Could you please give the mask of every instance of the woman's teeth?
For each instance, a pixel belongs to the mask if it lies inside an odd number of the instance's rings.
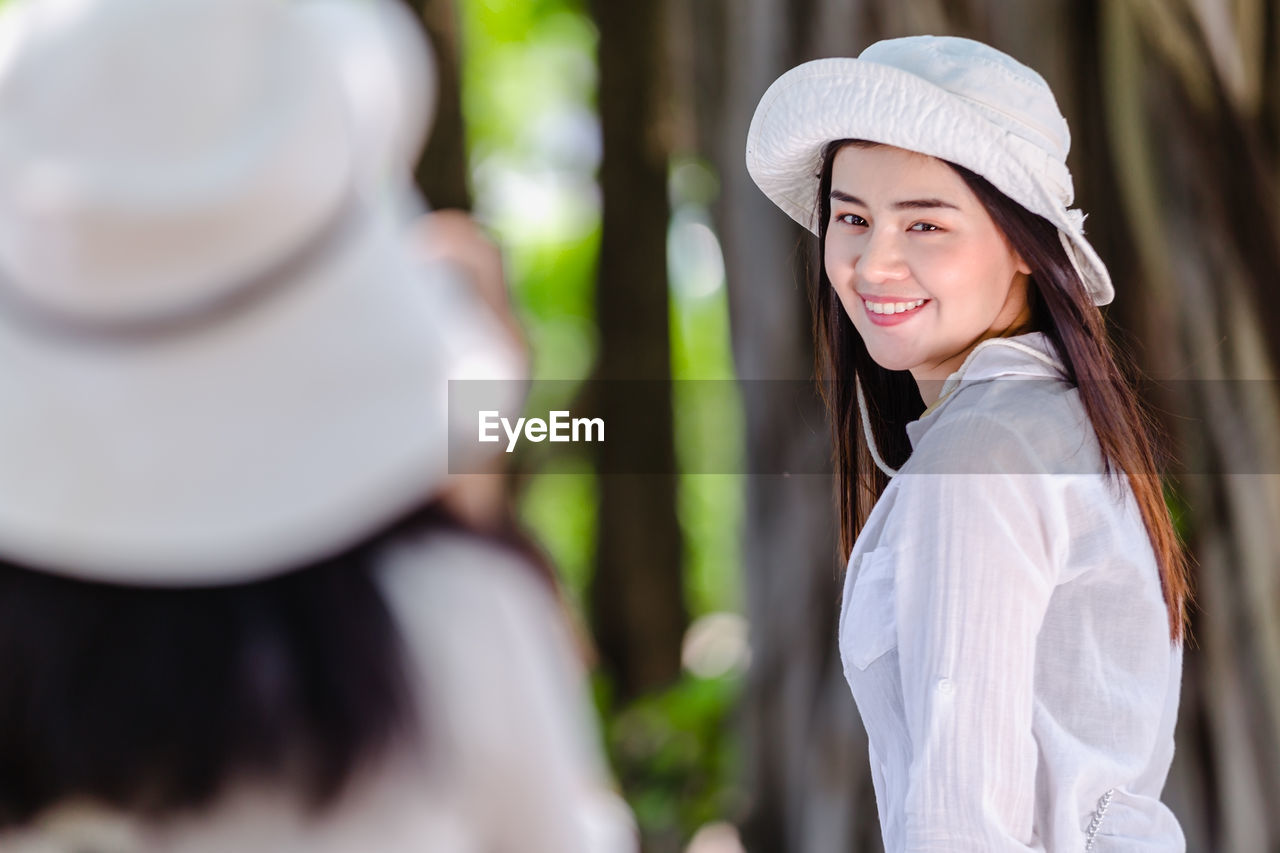
[[[888,314],[901,313],[918,307],[924,304],[925,298],[911,302],[885,303],[875,303],[868,301],[865,302],[867,309],[872,312],[880,314]]]

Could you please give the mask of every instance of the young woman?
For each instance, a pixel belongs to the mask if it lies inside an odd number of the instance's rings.
[[[512,530],[481,477],[449,476],[476,461],[450,450],[449,379],[493,379],[503,408],[520,405],[525,359],[484,299],[504,294],[496,250],[458,216],[402,217],[410,169],[425,136],[430,67],[403,5],[389,0],[13,0],[0,8],[0,108],[6,128],[0,150],[0,635],[0,848],[9,853],[181,853],[198,851],[344,853],[634,851],[630,814],[610,788],[594,735],[584,679],[548,573]]]
[[[817,235],[821,257],[813,298],[820,373],[830,385],[843,552],[849,555],[838,637],[846,675],[865,725],[883,838],[887,851],[1183,851],[1179,823],[1159,798],[1173,756],[1188,589],[1186,561],[1166,510],[1146,419],[1119,367],[1098,309],[1114,295],[1106,268],[1085,239],[1066,161],[1070,133],[1041,76],[999,51],[969,39],[924,36],[876,42],[856,59],[824,59],[791,69],[770,87],[757,108],[747,143],[747,168],[768,197]]]

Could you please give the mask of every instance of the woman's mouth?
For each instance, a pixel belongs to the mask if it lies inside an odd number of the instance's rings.
[[[868,317],[873,323],[883,326],[895,325],[904,322],[919,313],[931,300],[925,299],[894,301],[885,300],[877,301],[863,298],[863,303]]]

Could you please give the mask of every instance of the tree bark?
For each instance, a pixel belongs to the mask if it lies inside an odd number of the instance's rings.
[[[422,21],[435,53],[435,70],[438,77],[435,112],[427,145],[415,171],[415,180],[434,209],[454,208],[470,211],[471,201],[467,178],[468,174],[464,124],[461,106],[460,55],[457,10],[452,0],[403,0]]]
[[[665,46],[662,3],[621,3],[599,0],[590,7],[598,29],[599,101],[604,144],[600,180],[603,198],[602,234],[596,300],[600,345],[593,397],[608,428],[608,440],[598,446],[599,496],[595,569],[589,592],[591,622],[604,669],[611,675],[617,701],[624,701],[676,681],[681,671],[680,650],[687,619],[683,590],[682,541],[676,510],[676,461],[670,380],[671,376],[666,248],[669,207],[666,181],[671,144],[666,123]],[[629,386],[636,378],[651,382]]]

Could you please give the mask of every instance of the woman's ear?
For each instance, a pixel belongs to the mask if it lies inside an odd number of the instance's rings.
[[[1012,241],[1002,230],[997,229],[1002,240],[1007,250],[1012,258],[1015,262],[1015,270],[1028,276],[1031,276],[1031,268],[1023,259],[1021,255],[1014,246]]]

